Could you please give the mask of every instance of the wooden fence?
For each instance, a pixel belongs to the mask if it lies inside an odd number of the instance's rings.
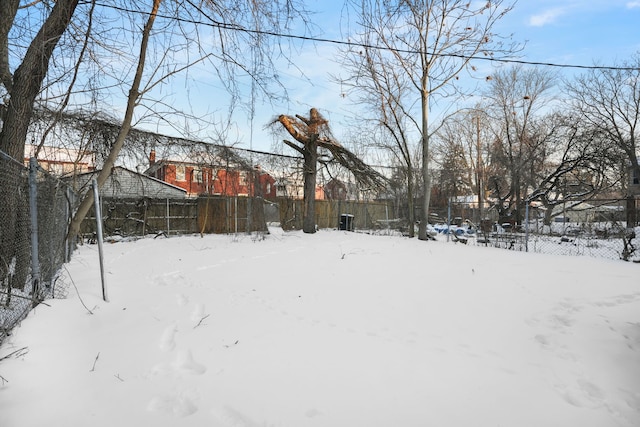
[[[102,198],[101,205],[104,231],[105,235],[139,236],[149,234],[163,233],[170,234],[188,234],[198,232],[198,205],[196,199],[112,199]],[[82,224],[81,231],[86,237],[95,234],[95,215],[93,207]]]
[[[221,234],[254,231],[266,231],[267,227],[264,214],[263,202],[260,198],[237,197],[207,196],[198,198],[197,202],[198,232]],[[252,212],[250,222],[248,212]]]
[[[316,224],[318,228],[339,228],[341,221],[343,215],[351,215],[352,224],[354,229],[376,229],[386,226],[392,218],[389,217],[394,211],[391,203],[377,202],[344,201],[330,200],[316,200],[315,204],[316,214]],[[303,200],[279,199],[280,222],[284,230],[302,229],[304,205]]]
[[[279,222],[285,230],[301,229],[303,217],[303,201],[281,198],[274,202],[244,197],[207,196],[194,199],[105,199],[101,201],[104,229],[106,235],[138,236],[157,233],[174,234],[212,233],[221,234],[254,231],[267,231],[267,223]],[[362,229],[371,229],[383,227],[388,223],[390,213],[394,211],[390,204],[375,202],[337,201],[327,201],[317,200],[316,205],[316,223],[319,228],[339,228],[341,217],[349,214],[349,228]],[[95,232],[95,215],[92,210],[83,223],[81,231],[85,236],[92,236]],[[252,211],[251,221],[248,221],[248,211]]]

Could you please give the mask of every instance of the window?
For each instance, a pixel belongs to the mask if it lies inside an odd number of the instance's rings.
[[[202,183],[203,181],[203,173],[201,168],[199,167],[194,167],[193,172],[193,181],[194,181],[198,183]]]
[[[183,165],[176,165],[176,181],[185,181],[185,166]]]
[[[64,169],[63,165],[59,163],[49,163],[48,165],[48,169],[51,174],[56,175],[61,175],[65,172]]]
[[[246,172],[243,172],[239,173],[239,185],[242,186],[247,186],[248,182],[248,175]]]

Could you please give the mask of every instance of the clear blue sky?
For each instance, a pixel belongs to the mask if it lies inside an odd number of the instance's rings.
[[[520,0],[512,12],[506,16],[501,26],[513,33],[516,39],[528,41],[522,58],[532,61],[591,65],[595,62],[610,66],[614,61],[625,60],[640,49],[640,32],[637,27],[640,20],[640,0]]]
[[[579,65],[611,65],[629,59],[640,50],[640,0],[520,0],[512,12],[506,15],[496,28],[496,32],[505,35],[513,34],[513,39],[527,44],[517,59],[534,62]],[[263,131],[263,126],[278,114],[307,114],[310,107],[316,107],[329,119],[335,136],[343,141],[346,137],[344,129],[354,108],[351,102],[341,96],[341,88],[329,78],[329,74],[340,70],[334,59],[337,46],[319,42],[315,47],[307,43],[307,50],[293,56],[304,72],[304,78],[299,71],[283,64],[277,73],[283,78],[289,90],[290,100],[288,104],[274,105],[258,102],[256,106],[256,116],[253,123],[253,139],[250,138],[250,122],[242,110],[238,110],[234,116],[235,127],[229,136],[231,141],[238,140],[240,147],[272,152],[278,141],[268,132]],[[340,30],[342,0],[313,0],[307,2],[310,9],[318,11],[315,20],[319,28],[318,37],[342,40]],[[221,86],[212,80],[204,81],[188,89],[192,93],[191,107],[196,114],[211,111],[219,111],[223,116],[228,104],[227,98],[221,90],[215,97],[210,94]],[[575,69],[560,69],[564,75],[583,72]],[[192,95],[200,91],[208,95],[200,97]]]

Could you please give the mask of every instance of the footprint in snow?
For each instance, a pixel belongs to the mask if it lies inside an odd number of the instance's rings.
[[[170,272],[155,276],[152,280],[156,285],[161,286],[167,286],[174,285],[177,283],[184,283],[186,279],[180,271],[173,271],[175,272]]]
[[[222,424],[219,425],[226,427],[258,427],[262,425],[254,421],[244,414],[233,408],[228,406],[223,407],[218,409],[211,410],[211,414]]]
[[[200,321],[204,316],[205,318],[205,308],[204,304],[200,303],[194,307],[194,309],[191,314],[191,320],[194,321]]]
[[[159,345],[160,350],[164,352],[168,352],[172,351],[175,347],[175,335],[178,330],[177,325],[174,321],[174,323],[167,327],[165,329],[162,334]]]
[[[180,418],[189,416],[197,412],[198,408],[194,402],[189,397],[182,395],[167,395],[163,396],[156,396],[147,404],[147,410],[154,412],[159,412],[168,413]]]
[[[196,375],[201,375],[205,373],[207,368],[203,365],[195,361],[190,350],[183,350],[178,353],[174,366],[176,370]]]
[[[603,390],[601,389],[595,384],[583,379],[578,379],[576,384],[571,385],[555,386],[560,392],[565,401],[573,406],[581,408],[583,407],[595,409],[606,404],[605,402],[606,396]]]
[[[186,295],[182,294],[178,294],[176,299],[177,305],[181,307],[187,305],[189,301],[189,299]]]

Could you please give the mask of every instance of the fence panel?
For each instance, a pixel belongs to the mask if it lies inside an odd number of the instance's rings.
[[[166,234],[189,234],[198,232],[198,204],[196,199],[161,199],[139,198],[135,199],[115,198],[101,198],[104,234],[108,236],[142,236],[161,233]],[[95,213],[92,207],[82,224],[81,232],[85,237],[92,239],[96,231]]]
[[[267,231],[264,208],[265,204],[261,198],[213,196],[203,196],[198,199],[198,225],[201,232],[206,233],[229,233],[263,231]],[[249,222],[249,212],[253,213],[252,214]]]
[[[484,232],[478,231],[476,241],[478,245],[495,247],[514,250],[563,255],[583,255],[611,259],[630,259],[634,256],[633,251],[640,251],[637,244],[631,242],[634,224],[627,223],[628,218],[635,218],[638,200],[630,202],[626,199],[602,199],[562,206],[556,206],[552,212],[543,208],[531,208],[527,213],[528,222],[519,227],[509,223],[500,224],[494,220]],[[465,222],[465,217],[452,218],[452,223],[466,227],[469,222]],[[451,210],[460,213],[461,209]]]
[[[393,211],[393,207],[389,204],[380,202],[347,201],[333,200],[316,200],[315,204],[316,212],[316,224],[318,228],[338,228],[340,224],[340,219],[341,215],[353,215],[353,225],[354,229],[376,230],[377,229],[386,228],[389,223],[389,214]],[[283,229],[287,230],[302,229],[304,204],[303,200],[296,199],[280,198],[278,202],[280,210],[280,222]]]
[[[627,224],[630,210],[634,210],[635,206],[629,206],[628,200],[608,199],[600,199],[571,205],[557,206],[552,212],[546,211],[538,212],[534,209],[529,211],[528,234],[528,251],[564,255],[584,255],[612,259],[620,259],[624,257],[624,250],[625,240],[629,238],[630,228],[636,224]]]
[[[30,224],[28,206],[28,197],[29,193],[27,168],[0,152],[0,190],[2,198],[0,205],[0,267],[0,343],[9,332],[28,312],[31,307],[31,298],[29,294],[31,290],[30,271],[31,256],[30,231]]]
[[[25,318],[32,308],[45,298],[66,296],[67,284],[60,280],[60,267],[69,259],[72,249],[66,238],[67,228],[75,195],[65,184],[34,165],[31,175],[24,166],[0,152],[0,329],[0,343],[20,321]],[[29,194],[35,195],[30,204],[37,209],[31,216]]]
[[[72,207],[76,205],[77,196],[65,183],[53,176],[39,169],[37,186],[38,190],[38,216],[38,255],[40,262],[41,281],[45,287],[52,286],[51,292],[57,291],[55,287],[59,271],[63,264],[69,260],[74,247],[67,239],[68,224],[72,213]],[[52,294],[56,297],[60,295]]]
[[[216,196],[204,196],[195,199],[105,198],[101,199],[102,207],[104,232],[106,236],[142,236],[160,233],[170,235],[202,233],[234,233],[252,231],[267,231],[263,200],[259,198]],[[81,233],[91,240],[95,234],[95,215],[92,208],[81,226]],[[251,223],[248,219],[248,211],[252,212]]]

